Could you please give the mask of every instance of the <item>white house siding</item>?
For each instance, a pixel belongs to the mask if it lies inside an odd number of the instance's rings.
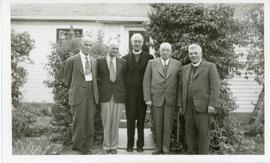
[[[51,43],[54,43],[56,40],[56,30],[59,28],[69,28],[73,25],[73,28],[83,29],[83,33],[91,33],[96,34],[101,29],[104,33],[104,42],[119,35],[120,37],[120,54],[122,55],[127,54],[128,50],[128,30],[143,30],[143,25],[139,26],[130,24],[96,23],[98,22],[70,22],[64,21],[60,22],[52,21],[12,21],[12,27],[15,31],[20,32],[27,31],[35,41],[35,47],[30,53],[30,57],[34,62],[34,64],[26,64],[25,67],[28,72],[28,79],[26,83],[22,89],[24,102],[44,102],[49,103],[53,102],[52,91],[43,84],[44,80],[48,79],[49,76],[47,72],[44,67],[48,62],[48,57],[51,53]]]

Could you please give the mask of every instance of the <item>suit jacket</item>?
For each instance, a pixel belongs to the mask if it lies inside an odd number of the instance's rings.
[[[193,101],[196,111],[201,112],[208,112],[208,106],[217,107],[218,105],[219,90],[220,88],[220,82],[217,70],[216,65],[210,62],[204,61],[202,60],[194,75],[191,80],[192,80],[190,87],[193,95]],[[178,106],[182,107],[183,111],[185,111],[186,107],[187,96],[188,90],[188,84],[189,76],[191,69],[191,64],[182,67],[181,74],[181,78],[179,81],[179,92],[183,92],[181,93],[182,97],[178,97]]]
[[[81,103],[83,98],[84,97],[86,93],[85,88],[86,87],[85,83],[85,79],[83,67],[81,60],[80,54],[75,54],[77,55],[72,56],[66,60],[64,72],[64,79],[65,84],[69,90],[69,104],[72,105],[76,105]],[[93,88],[95,103],[98,104],[99,98],[97,83],[97,77],[96,79],[97,72],[96,65],[96,61],[93,57],[89,56],[90,58],[92,70]]]
[[[153,106],[161,106],[164,102],[164,100],[166,100],[166,104],[172,106],[176,106],[177,104],[177,96],[179,73],[181,67],[181,63],[171,57],[168,66],[167,75],[165,76],[163,72],[163,66],[160,58],[156,58],[158,59],[150,60],[149,62],[146,69],[143,82],[144,100],[146,101],[150,100],[151,101]]]
[[[102,103],[110,101],[112,94],[116,103],[124,103],[125,101],[125,91],[124,78],[126,67],[126,61],[123,59],[116,57],[116,78],[115,82],[110,81],[110,74],[107,61],[105,56],[97,59],[98,84],[100,96],[100,102]]]
[[[134,76],[134,69],[132,53],[131,51],[130,53],[122,57],[127,61],[127,64],[126,76],[125,82],[126,80],[126,86],[127,90],[129,90],[129,88],[136,86],[134,84],[134,80],[138,80],[140,84],[139,86],[140,86],[142,90],[143,80],[143,79],[145,71],[147,65],[149,60],[154,58],[153,57],[153,56],[149,54],[142,52],[140,55],[139,63],[140,61],[139,68],[139,72],[138,77],[136,76]],[[136,77],[136,79],[133,78]]]

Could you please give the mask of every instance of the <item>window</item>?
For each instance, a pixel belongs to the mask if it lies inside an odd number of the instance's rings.
[[[149,53],[149,47],[150,43],[149,45],[150,40],[149,37],[146,37],[145,31],[139,31],[131,30],[133,31],[129,31],[129,47],[130,51],[132,48],[131,41],[130,41],[133,34],[135,33],[139,33],[143,36],[144,40],[144,43],[142,49],[143,51]]]
[[[67,29],[69,28],[63,29],[57,29],[57,39],[56,37],[57,42],[58,42],[64,39],[69,35],[73,35],[74,33],[74,36],[79,38],[83,36],[83,30],[81,29],[74,29],[71,27],[72,28]]]

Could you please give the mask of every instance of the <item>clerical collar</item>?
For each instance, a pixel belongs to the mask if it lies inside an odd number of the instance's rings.
[[[202,60],[202,58],[200,61],[195,64],[191,63],[193,67],[198,67],[200,64]]]
[[[133,49],[133,52],[132,50],[133,54],[139,54],[143,51],[141,49],[139,52],[135,52]]]

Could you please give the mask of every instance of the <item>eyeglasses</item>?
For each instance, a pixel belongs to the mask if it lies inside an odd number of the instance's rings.
[[[91,47],[94,45],[90,44],[86,44],[88,43],[84,44],[84,46]]]

